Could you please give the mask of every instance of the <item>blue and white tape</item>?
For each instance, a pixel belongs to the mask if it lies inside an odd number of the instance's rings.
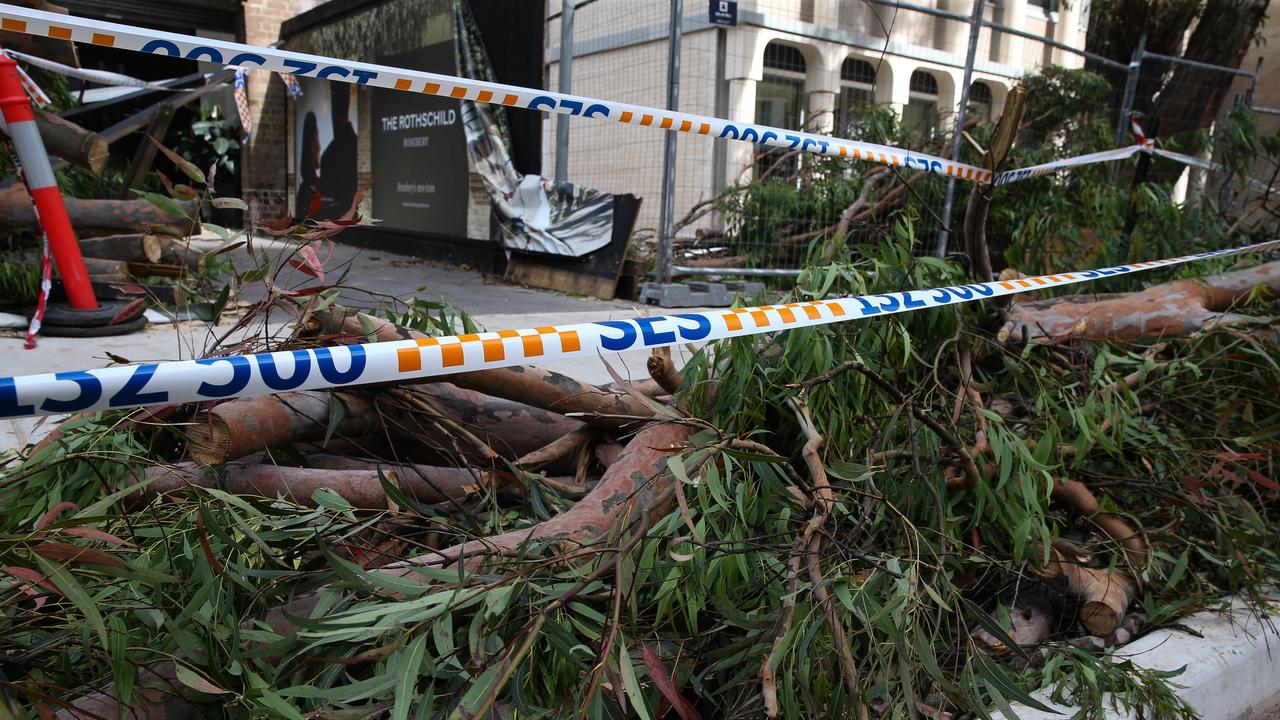
[[[647,349],[766,333],[901,313],[1075,284],[1116,275],[1172,266],[1217,257],[1269,250],[1280,247],[1280,240],[1243,247],[1099,269],[1002,281],[738,309],[668,315],[431,338],[374,343],[12,377],[0,377],[0,418],[18,417],[216,400],[264,395],[283,391],[325,389],[386,382],[401,382],[479,370],[597,356],[603,353]]]

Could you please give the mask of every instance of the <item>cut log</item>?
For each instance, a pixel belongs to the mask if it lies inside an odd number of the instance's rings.
[[[1231,311],[1251,299],[1256,289],[1261,299],[1277,297],[1280,293],[1280,260],[1197,280],[1186,279],[1155,286],[1139,292],[1107,295],[1086,295],[1013,305],[1006,314],[1007,319],[998,336],[999,342],[1027,342],[1048,343],[1070,338],[1125,341],[1147,337],[1184,336],[1215,324],[1230,324],[1250,319]]]
[[[103,136],[81,127],[50,112],[38,108],[34,110],[36,123],[48,154],[62,158],[73,164],[88,169],[94,173],[101,173],[106,166],[109,156],[108,142]]]
[[[292,442],[321,440],[328,434],[331,413],[337,412],[337,425],[332,435],[363,435],[382,424],[373,405],[364,395],[347,392],[306,391],[281,393],[262,397],[236,399],[219,405],[198,417],[183,430],[190,459],[205,465],[220,464],[265,449],[278,447]]]
[[[1125,574],[1117,570],[1098,569],[1085,567],[1065,558],[1056,548],[1049,548],[1050,559],[1044,568],[1038,568],[1034,571],[1061,592],[1084,602],[1081,611],[1081,622],[1090,633],[1103,637],[1109,636],[1121,625],[1136,589],[1134,582]]]
[[[133,279],[127,262],[119,260],[90,257],[83,257],[86,270],[91,280],[95,282],[113,282],[126,283]],[[22,261],[30,264],[35,267],[39,267],[41,263],[40,256],[28,253],[24,253],[19,256]]]
[[[166,265],[182,267],[193,273],[201,273],[205,271],[207,253],[191,247],[189,243],[172,238],[163,238],[161,254],[157,261]]]
[[[132,262],[159,263],[168,240],[152,234],[121,234],[82,239],[80,245],[82,253],[90,256]]]
[[[154,227],[175,227],[184,233],[193,233],[199,230],[199,220],[187,220],[173,217],[145,200],[92,200],[64,197],[69,218],[78,235],[86,234],[81,229],[104,229],[133,232],[147,232]],[[16,183],[0,195],[0,227],[34,227],[38,224],[26,189]],[[175,202],[189,218],[198,218],[198,201],[193,199],[185,202]]]

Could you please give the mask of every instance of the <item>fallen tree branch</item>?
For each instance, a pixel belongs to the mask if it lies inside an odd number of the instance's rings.
[[[1139,292],[1096,296],[1083,295],[1036,302],[1015,304],[1007,311],[1006,320],[998,335],[999,342],[1054,342],[1069,338],[1126,341],[1144,337],[1185,336],[1212,325],[1236,323],[1250,319],[1230,311],[1256,296],[1266,299],[1280,296],[1280,260],[1197,280],[1179,280],[1155,286]]]
[[[373,466],[366,469],[333,469],[233,463],[210,467],[188,462],[145,469],[144,477],[152,482],[136,497],[142,500],[176,492],[188,487],[214,487],[232,494],[258,495],[269,498],[283,498],[304,506],[314,507],[313,493],[324,488],[330,489],[357,509],[388,510],[390,500],[382,486],[382,476],[412,499],[426,504],[460,499],[515,480],[507,473],[460,468],[408,465]]]
[[[622,392],[591,385],[556,372],[531,366],[516,366],[440,376],[431,380],[450,382],[460,387],[563,414],[582,413],[590,423],[611,426],[634,425],[634,418],[652,417],[653,411]],[[352,313],[323,311],[314,314],[314,319],[326,330],[360,342],[389,341],[429,337],[425,334],[399,327],[387,321]]]
[[[667,469],[667,458],[682,451],[685,443],[695,430],[691,425],[662,423],[648,426],[635,435],[618,458],[605,472],[599,483],[581,500],[559,515],[533,526],[465,543],[385,567],[379,571],[404,576],[412,575],[414,567],[422,565],[448,565],[465,559],[472,561],[513,551],[528,542],[554,541],[563,546],[581,545],[598,539],[618,522],[628,526],[644,516],[659,516],[669,509],[671,498],[658,502],[672,482]]]

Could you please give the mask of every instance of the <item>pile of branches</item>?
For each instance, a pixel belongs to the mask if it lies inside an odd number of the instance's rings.
[[[0,477],[0,708],[13,717],[367,717],[985,717],[1043,685],[1097,713],[1107,692],[1162,719],[1193,716],[1164,677],[1109,659],[1107,649],[1235,591],[1255,597],[1280,575],[1276,436],[1280,429],[1280,353],[1272,320],[1280,263],[1253,260],[1227,272],[1108,296],[1044,299],[994,310],[976,304],[726,341],[702,347],[682,369],[655,352],[647,377],[594,386],[548,369],[518,366],[394,384],[97,414],[66,419],[42,443],[11,458]],[[240,326],[284,305],[296,312],[286,334],[213,346],[213,355],[419,337],[457,329],[438,309],[377,318],[336,307],[330,291],[274,291]],[[800,277],[794,300],[963,283],[956,265],[912,258],[909,224],[894,242],[834,257]]]

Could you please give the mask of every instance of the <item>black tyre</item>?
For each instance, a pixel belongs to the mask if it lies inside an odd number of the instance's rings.
[[[118,314],[129,306],[131,301],[115,300],[99,301],[99,306],[91,310],[74,309],[62,303],[51,303],[47,306],[42,324],[47,331],[55,327],[66,328],[82,328],[107,327]],[[119,324],[127,323],[141,317],[146,306],[139,304],[135,312],[124,318]],[[29,309],[27,314],[29,318],[34,314],[34,309]]]
[[[92,326],[65,326],[45,324],[41,326],[40,335],[55,337],[100,337],[124,335],[140,330],[148,324],[145,317],[139,316],[134,319],[112,325]]]

